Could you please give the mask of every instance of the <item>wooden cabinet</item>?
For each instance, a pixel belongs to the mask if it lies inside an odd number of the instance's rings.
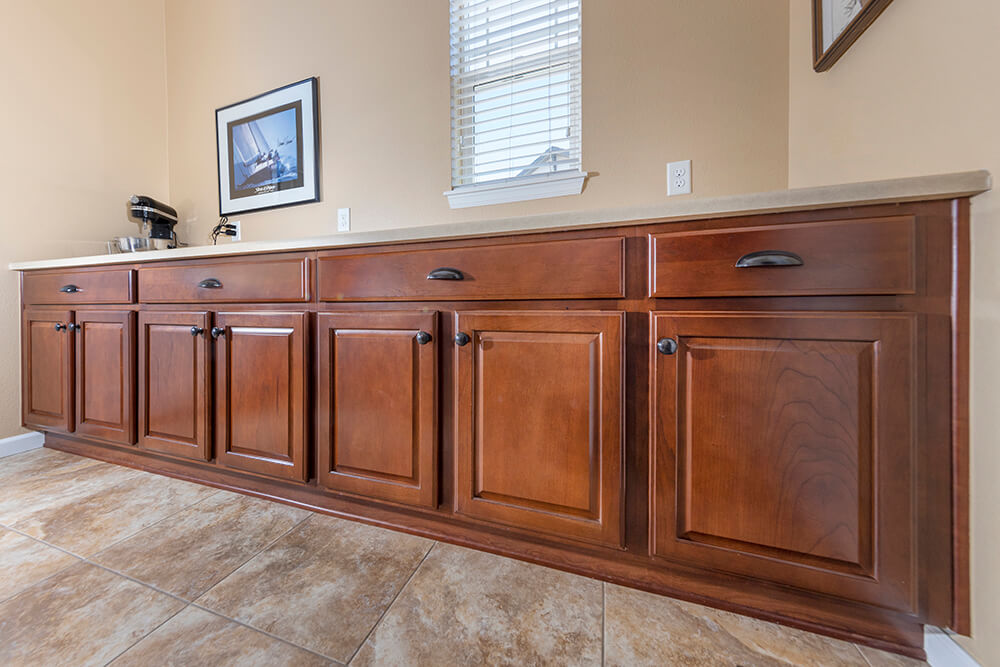
[[[25,426],[69,432],[73,430],[74,421],[73,384],[73,337],[69,327],[73,322],[73,312],[68,310],[25,309],[22,318],[22,421]]]
[[[466,344],[454,347],[457,358],[457,478],[456,511],[468,516],[503,523],[549,534],[617,546],[622,543],[622,492],[623,314],[616,312],[579,311],[575,312],[459,312],[456,323],[459,337],[468,336]]]
[[[810,313],[701,313],[654,313],[651,382],[651,545],[655,555],[708,568],[730,571],[909,612],[916,609],[914,395],[916,318],[905,314]]]
[[[144,311],[139,314],[139,436],[138,443],[141,448],[158,453],[208,461],[211,457],[211,423],[210,416],[211,380],[209,362],[209,316],[205,311],[180,312]]]
[[[318,402],[317,416],[318,480],[326,488],[408,504],[436,506],[437,424],[437,312],[342,312],[317,315]]]
[[[298,481],[307,480],[306,450],[307,426],[307,315],[302,312],[232,312],[217,314],[212,334],[217,336],[216,344],[215,423],[217,458],[221,465],[243,471]]]
[[[134,339],[135,313],[128,311],[82,311],[75,312],[75,405],[75,432],[80,435],[102,439],[119,444],[132,445],[136,442],[135,415],[135,358]]]

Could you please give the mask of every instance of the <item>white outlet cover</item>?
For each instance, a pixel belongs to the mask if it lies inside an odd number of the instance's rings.
[[[690,194],[692,190],[691,161],[689,160],[678,161],[667,163],[667,192],[668,196]]]
[[[236,235],[229,237],[232,242],[241,241],[242,237],[241,232],[241,221],[236,220],[230,223],[235,226]]]
[[[350,208],[339,208],[337,212],[337,230],[341,232],[350,231]]]

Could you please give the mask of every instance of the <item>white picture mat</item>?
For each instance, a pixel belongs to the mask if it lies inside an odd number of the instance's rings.
[[[317,198],[315,122],[315,102],[313,96],[313,80],[309,79],[300,83],[218,111],[217,117],[218,166],[220,198],[220,212],[224,215],[238,212],[313,200]],[[275,107],[294,102],[302,98],[302,163],[303,187],[234,199],[230,198],[230,175],[228,143],[228,123]]]

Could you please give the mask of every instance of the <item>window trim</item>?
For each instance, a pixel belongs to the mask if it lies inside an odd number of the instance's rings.
[[[448,199],[449,207],[453,209],[515,202],[546,198],[581,194],[588,176],[588,172],[567,170],[557,172],[521,177],[507,180],[460,186],[443,193]]]

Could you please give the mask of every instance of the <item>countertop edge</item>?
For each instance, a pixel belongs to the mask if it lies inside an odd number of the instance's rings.
[[[139,263],[363,246],[508,235],[622,226],[654,222],[678,222],[707,217],[726,217],[796,211],[817,208],[837,208],[884,203],[899,203],[969,197],[992,189],[992,176],[986,169],[945,174],[685,200],[654,205],[504,218],[481,221],[342,233],[334,235],[281,241],[260,241],[231,243],[220,246],[200,246],[127,254],[86,256],[10,263],[9,270],[19,271]]]

